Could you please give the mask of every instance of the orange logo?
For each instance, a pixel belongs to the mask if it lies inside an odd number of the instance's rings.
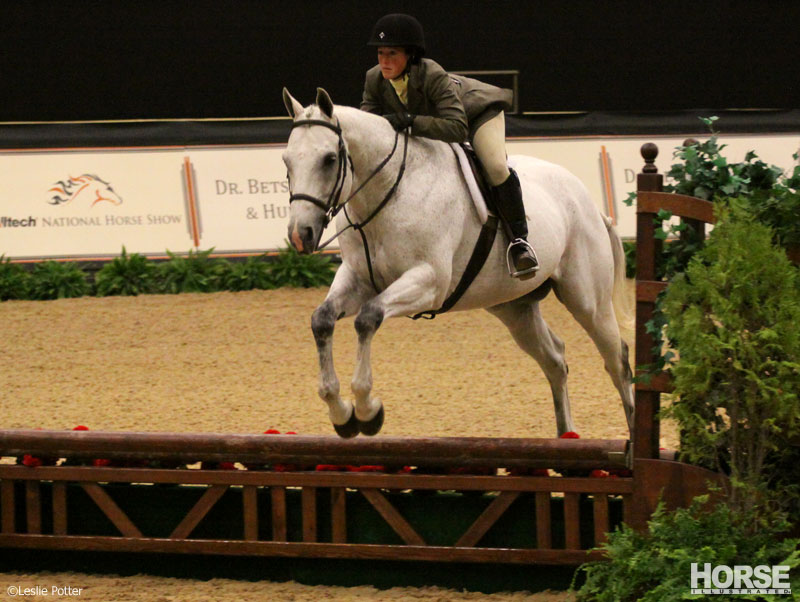
[[[76,178],[71,176],[67,181],[62,180],[57,182],[47,193],[53,193],[48,203],[52,205],[61,205],[75,202],[79,203],[88,202],[90,207],[102,202],[108,202],[114,205],[122,204],[122,199],[113,189],[111,185],[95,175],[89,174],[84,174]]]

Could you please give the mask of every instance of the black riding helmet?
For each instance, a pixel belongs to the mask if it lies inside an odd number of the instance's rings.
[[[422,57],[425,52],[425,45],[423,29],[418,20],[408,14],[388,14],[378,20],[373,29],[367,46],[398,46],[412,49],[416,58]]]

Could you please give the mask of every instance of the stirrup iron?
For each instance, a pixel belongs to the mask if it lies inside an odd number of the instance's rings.
[[[521,278],[525,276],[532,277],[539,269],[539,265],[538,258],[533,248],[528,241],[522,238],[514,238],[507,247],[506,260],[507,258],[507,266],[509,273],[512,278]],[[512,248],[523,246],[532,256],[536,265],[522,270],[517,270],[512,257]]]

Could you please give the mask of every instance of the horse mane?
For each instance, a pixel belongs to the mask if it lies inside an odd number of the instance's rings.
[[[377,128],[383,128],[389,133],[391,126],[386,119],[379,115],[362,110],[358,108],[344,105],[334,105],[334,117],[339,119],[341,123],[346,125],[353,124],[361,125],[362,124],[369,124]],[[389,129],[383,127],[384,123]]]
[[[367,131],[371,137],[385,135],[388,142],[393,143],[396,132],[383,116],[368,112],[355,107],[343,105],[334,105],[334,118],[339,120],[344,129],[354,128],[359,131]],[[445,142],[429,138],[410,135],[409,139],[409,150],[416,148],[416,152],[441,152],[450,146]],[[315,105],[311,106],[316,109],[317,119],[322,115],[321,110]]]

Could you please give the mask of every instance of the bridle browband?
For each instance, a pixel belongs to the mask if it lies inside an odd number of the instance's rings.
[[[394,144],[392,150],[364,181],[344,201],[340,202],[342,192],[347,174],[347,163],[350,162],[350,170],[354,173],[352,160],[346,150],[340,126],[327,121],[314,119],[306,119],[293,122],[292,129],[302,126],[323,126],[335,132],[338,137],[338,148],[337,155],[338,159],[337,178],[326,202],[314,196],[301,193],[297,194],[292,193],[289,200],[290,204],[297,200],[304,200],[312,203],[325,213],[325,218],[322,230],[342,209],[349,225],[325,242],[317,246],[317,250],[321,250],[332,242],[348,229],[352,228],[361,234],[364,247],[367,265],[371,282],[376,292],[380,294],[380,290],[375,282],[370,254],[366,236],[363,229],[385,206],[394,194],[405,172],[409,134],[408,130],[404,130],[404,145],[402,162],[395,181],[377,207],[366,219],[359,223],[354,223],[347,214],[346,205],[384,168],[394,155],[397,149],[400,133],[396,131]]]

